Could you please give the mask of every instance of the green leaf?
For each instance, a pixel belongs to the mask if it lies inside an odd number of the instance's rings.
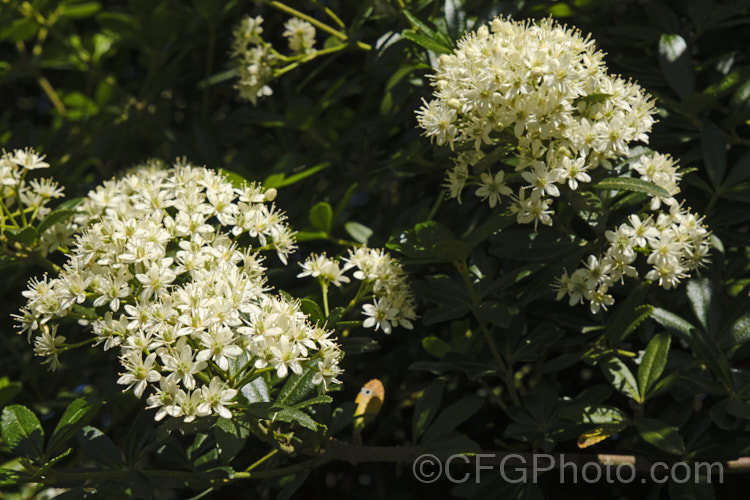
[[[743,344],[750,341],[750,311],[737,319],[729,328],[729,335],[735,345]]]
[[[355,241],[360,243],[366,245],[369,239],[373,235],[373,230],[366,226],[354,221],[350,221],[345,223],[344,227],[346,231]]]
[[[646,309],[642,309],[641,307],[646,297],[649,287],[647,283],[641,283],[630,292],[625,300],[618,304],[613,312],[608,319],[605,334],[608,340],[608,345],[613,348],[618,348],[624,339],[638,327],[652,311],[653,307]]]
[[[310,209],[309,214],[309,219],[311,224],[314,228],[329,234],[332,226],[332,219],[333,211],[331,205],[326,202],[319,202]]]
[[[78,433],[78,442],[85,454],[94,461],[110,468],[116,469],[123,466],[123,459],[120,449],[115,445],[113,441],[100,430],[91,426],[85,426],[82,431]]]
[[[67,407],[60,419],[48,443],[46,450],[47,456],[51,456],[57,452],[67,440],[71,438],[81,429],[88,424],[102,406],[102,402],[93,402],[89,399],[84,397],[72,401]]]
[[[86,119],[98,113],[99,109],[95,101],[83,93],[78,91],[70,91],[62,97],[62,101],[67,108],[66,118],[73,121]]]
[[[635,378],[626,365],[618,357],[610,357],[598,363],[605,377],[613,386],[617,390],[627,396],[637,401],[639,400],[639,395],[638,386]]]
[[[73,449],[68,447],[67,449],[57,456],[46,461],[43,466],[39,469],[37,473],[40,477],[44,475],[58,463],[66,457],[72,453]]]
[[[343,307],[335,307],[329,311],[330,313],[327,319],[327,327],[331,329],[335,329],[335,328],[338,323],[342,318],[344,314],[345,310]]]
[[[0,468],[0,487],[5,486],[13,486],[19,483],[22,477],[21,473],[15,470],[3,468]]]
[[[342,215],[344,211],[349,205],[357,189],[358,185],[356,182],[350,185],[347,189],[345,193],[340,197],[335,206],[333,216],[334,220],[338,220]]]
[[[424,433],[422,443],[427,444],[435,441],[449,433],[453,432],[457,427],[477,413],[484,403],[482,398],[475,396],[464,398],[449,406],[441,413]]]
[[[16,454],[36,460],[40,460],[43,456],[44,436],[44,431],[39,421],[32,411],[26,407],[21,405],[12,405],[4,408],[0,417],[0,429],[3,439],[11,449]]]
[[[645,11],[649,25],[654,27],[662,32],[674,32],[678,30],[680,26],[680,20],[673,10],[668,7],[662,0],[652,0],[645,5]]]
[[[659,307],[653,309],[651,316],[656,322],[681,336],[684,340],[689,341],[692,334],[696,329],[692,324],[677,315]]]
[[[647,397],[652,398],[663,394],[669,390],[679,379],[681,375],[680,371],[674,371],[657,382],[652,388],[647,396]]]
[[[304,408],[315,405],[320,404],[329,404],[333,402],[333,397],[326,395],[320,395],[294,405],[293,408],[298,410]]]
[[[638,384],[640,395],[640,402],[644,402],[647,399],[650,388],[657,382],[663,371],[666,365],[671,339],[670,333],[662,332],[653,336],[646,348],[637,372]]]
[[[300,231],[295,234],[295,238],[297,242],[313,241],[318,240],[323,240],[327,239],[328,235],[326,232],[320,231],[313,232],[307,231]]]
[[[374,339],[366,337],[347,337],[339,340],[342,350],[347,356],[352,355],[366,354],[367,353],[376,351],[380,349],[380,344]]]
[[[526,261],[549,261],[574,251],[580,247],[580,241],[573,235],[563,234],[553,230],[541,228],[537,231],[525,228],[505,230],[490,238],[491,245],[489,251],[492,255],[503,258]]]
[[[330,162],[323,162],[313,166],[302,171],[287,177],[283,174],[276,174],[268,177],[264,183],[265,188],[280,188],[292,185],[330,166]]]
[[[728,393],[732,393],[734,386],[734,380],[728,359],[712,339],[706,339],[699,331],[692,338],[691,346],[703,360],[719,381]]]
[[[441,339],[437,337],[433,336],[429,336],[422,339],[422,345],[425,351],[432,356],[437,358],[441,358],[453,350],[448,343]]]
[[[615,326],[607,330],[607,334],[610,339],[610,346],[619,346],[624,339],[625,339],[631,334],[652,314],[654,307],[650,305],[641,305],[632,310],[633,317],[627,322],[618,325],[614,320],[609,323]],[[624,327],[619,337],[615,337],[615,333],[617,333]]]
[[[218,173],[225,179],[235,188],[241,188],[249,183],[242,175],[236,172],[220,168]]]
[[[640,436],[647,442],[667,453],[680,456],[684,455],[686,451],[684,443],[679,431],[676,427],[670,426],[656,419],[638,419],[633,422]]]
[[[307,414],[302,411],[293,408],[275,404],[271,411],[274,411],[271,419],[275,421],[279,421],[291,423],[297,423],[303,427],[307,428],[315,432],[321,424],[319,424]]]
[[[686,286],[687,296],[693,311],[706,333],[711,334],[717,330],[720,317],[720,312],[719,305],[715,298],[715,292],[709,279],[704,277],[700,279],[697,278],[689,280]]]
[[[68,210],[73,210],[83,201],[83,197],[78,197],[74,198],[70,198],[64,201],[57,206],[55,210],[57,211]]]
[[[627,422],[616,422],[612,423],[608,423],[600,424],[596,427],[585,432],[579,436],[577,443],[579,448],[586,448],[602,441],[620,432],[626,428],[628,424]]]
[[[428,276],[426,281],[415,281],[412,285],[414,292],[422,299],[442,305],[455,306],[469,306],[471,301],[467,294],[466,289],[462,282],[456,279],[452,279],[445,275],[436,275],[434,276]]]
[[[701,144],[706,171],[714,187],[719,188],[722,184],[725,175],[726,167],[726,148],[719,129],[715,124],[709,122],[703,128],[701,132]]]
[[[668,484],[668,492],[670,500],[716,500],[717,496],[714,487],[704,475],[697,477],[692,477],[686,482],[677,482],[673,477]]]
[[[276,188],[280,187],[283,182],[284,182],[285,176],[282,172],[277,174],[273,174],[269,176],[264,180],[263,185],[266,189]]]
[[[154,438],[154,429],[155,423],[153,413],[140,411],[137,415],[128,425],[128,431],[124,441],[123,447],[126,463],[130,466],[136,463],[150,451],[150,448],[154,447],[158,441]]]
[[[688,343],[698,356],[702,359],[728,392],[732,392],[733,388],[733,378],[727,358],[718,347],[713,339],[706,338],[702,332],[685,320],[670,312],[660,308],[655,308],[652,317],[660,324],[680,335],[680,337]]]
[[[477,318],[481,319],[501,328],[507,327],[510,321],[510,312],[507,306],[496,301],[484,301],[479,306],[474,309]]]
[[[467,243],[461,240],[450,240],[439,242],[433,245],[430,251],[433,257],[439,261],[450,262],[464,260],[468,255],[471,249]]]
[[[727,176],[723,185],[727,188],[730,188],[750,178],[750,149],[745,153],[740,158],[732,167]]]
[[[227,419],[220,417],[213,428],[214,437],[219,448],[219,457],[225,463],[230,462],[244,447],[251,433],[250,424],[239,419]]]
[[[695,88],[695,77],[692,63],[687,45],[684,39],[680,36],[676,34],[662,34],[660,38],[658,47],[660,67],[667,81],[672,88],[679,96],[683,101],[693,93]]]
[[[481,453],[481,448],[478,443],[472,440],[464,434],[459,432],[455,432],[441,436],[435,440],[425,444],[422,450],[427,453],[435,455],[442,460],[447,460],[452,456],[459,454],[474,454]]]
[[[663,188],[657,185],[639,178],[623,177],[605,178],[592,187],[600,189],[638,192],[662,198],[670,198],[669,193]]]
[[[516,217],[512,215],[508,215],[492,214],[485,221],[474,229],[466,239],[472,249],[493,235],[516,222]]]
[[[455,245],[456,240],[452,232],[445,226],[435,221],[427,221],[416,225],[414,229],[406,230],[399,234],[391,236],[386,247],[397,251],[409,257],[416,258],[429,258],[433,257],[432,249],[435,248],[438,254],[442,256],[445,254],[449,257],[457,249],[451,245]],[[443,243],[448,243],[447,246],[438,245]]]
[[[742,110],[746,110],[750,104],[750,81],[746,81],[739,86],[733,94],[730,100],[730,105],[732,109]]]
[[[315,301],[308,299],[302,299],[300,302],[300,308],[303,313],[307,315],[310,321],[314,324],[318,323],[322,324],[326,321],[323,312]]]
[[[452,320],[458,319],[466,315],[470,310],[469,306],[459,305],[454,306],[443,306],[427,310],[423,316],[423,325],[428,326]]]
[[[4,406],[14,398],[17,394],[21,392],[22,388],[22,384],[19,382],[9,380],[8,377],[2,377],[0,380],[0,407]]]
[[[70,218],[74,216],[77,212],[76,210],[68,209],[60,209],[53,211],[46,216],[37,227],[38,234],[43,234],[46,230],[50,228],[57,223]]]
[[[737,395],[735,395],[727,399],[727,412],[730,414],[743,419],[750,419],[750,402],[741,400]]]
[[[281,390],[274,404],[283,405],[292,405],[304,399],[316,386],[312,381],[316,372],[310,368],[305,368],[301,377],[292,372],[289,375],[287,381]]]
[[[86,1],[88,2],[71,3],[63,4],[62,16],[73,19],[80,19],[93,16],[101,10],[102,6],[100,2],[94,1]]]
[[[262,376],[258,376],[247,384],[242,387],[240,391],[243,396],[252,404],[262,402],[270,402],[270,395],[268,387]]]
[[[483,156],[473,165],[473,171],[480,173],[488,171],[502,159],[508,156],[509,152],[509,147],[504,144],[495,148],[491,151]]]
[[[630,419],[623,411],[613,406],[601,405],[595,405],[583,403],[566,406],[558,410],[558,415],[566,419],[573,420],[581,424],[596,424],[619,423],[626,422]]]
[[[276,500],[291,500],[294,495],[305,483],[313,469],[308,469],[285,476],[279,480],[279,484],[282,488],[276,495]]]
[[[419,33],[441,45],[446,51],[451,52],[452,50],[452,40],[438,31],[433,29],[406,9],[403,9],[402,12]]]
[[[727,430],[735,430],[739,421],[740,420],[729,411],[729,406],[730,398],[726,398],[714,404],[711,408],[709,414],[711,419],[720,429]]]
[[[12,42],[19,42],[29,40],[39,32],[40,25],[31,19],[23,18],[19,18],[0,29],[0,40],[8,40]]]
[[[552,323],[548,322],[544,322],[535,327],[532,331],[527,334],[520,336],[516,339],[515,344],[512,348],[512,353],[509,355],[512,362],[533,362],[539,359],[547,349],[554,345],[557,340],[563,336],[564,331]],[[577,360],[579,355],[576,355]]]
[[[392,235],[386,245],[387,248],[394,250],[408,257],[415,258],[431,258],[431,255],[428,249],[426,249],[417,236],[415,231],[413,229],[409,229],[397,234]]]
[[[415,43],[426,49],[438,54],[448,54],[453,51],[439,42],[433,39],[409,29],[406,29],[401,32],[402,37]]]
[[[222,2],[217,2],[214,0],[193,0],[193,5],[197,13],[206,21],[213,22],[217,19],[222,9]]]
[[[412,440],[416,442],[432,422],[440,409],[440,405],[445,387],[445,382],[440,379],[436,379],[425,389],[416,404],[412,418]]]
[[[435,221],[428,221],[417,224],[414,229],[417,236],[422,244],[427,248],[431,248],[436,244],[455,240],[452,231],[442,224]]]
[[[38,233],[34,227],[29,226],[21,229],[11,228],[7,229],[5,233],[9,239],[19,242],[27,246],[31,246],[37,241],[38,237]]]
[[[613,95],[608,93],[595,93],[579,97],[574,100],[573,103],[576,107],[580,103],[592,104],[604,102],[608,100]]]

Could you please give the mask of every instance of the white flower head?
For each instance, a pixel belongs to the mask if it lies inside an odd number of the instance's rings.
[[[289,48],[294,52],[299,52],[303,53],[310,52],[314,50],[316,32],[314,27],[308,22],[295,17],[289,19],[284,25],[285,30],[281,35],[288,39]]]
[[[236,187],[220,173],[178,161],[169,169],[153,161],[93,190],[78,206],[74,224],[84,228],[71,246],[67,261],[58,276],[31,280],[24,294],[28,304],[15,317],[21,331],[35,336],[36,352],[56,368],[64,337],[54,335],[63,317],[77,314],[77,306],[91,311],[92,340],[107,350],[118,348],[121,367],[118,383],[138,397],[147,395],[147,407],[157,409],[156,420],[169,416],[191,421],[210,414],[230,418],[238,383],[255,367],[274,366],[278,377],[301,376],[306,368],[315,371],[317,384],[337,383],[339,351],[327,332],[309,322],[299,303],[273,294],[266,282],[266,266],[261,251],[275,251],[283,265],[296,244],[283,212],[269,203],[275,196],[254,183]],[[325,264],[320,274],[335,284],[347,281],[339,265]],[[241,250],[236,242],[240,236],[247,246]]]

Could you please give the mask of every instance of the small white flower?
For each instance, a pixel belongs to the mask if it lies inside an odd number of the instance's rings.
[[[208,386],[201,386],[202,396],[202,400],[197,409],[198,413],[205,414],[215,413],[223,418],[228,419],[232,419],[232,412],[226,407],[234,404],[233,400],[237,394],[237,390],[226,387],[224,383],[217,377],[214,377]]]
[[[316,32],[314,27],[308,22],[295,17],[288,20],[284,25],[285,30],[281,35],[288,39],[289,48],[294,52],[310,52],[314,50]]]
[[[148,383],[160,381],[161,375],[155,368],[156,353],[149,354],[144,361],[141,352],[136,351],[132,351],[123,357],[122,362],[127,371],[121,375],[117,382],[118,384],[127,385],[124,391],[132,388],[136,397],[141,397]]]
[[[481,180],[480,187],[476,190],[475,194],[483,200],[489,199],[489,204],[491,208],[500,203],[500,195],[511,195],[512,191],[504,182],[504,171],[499,171],[493,178],[492,174],[486,172],[481,174]]]
[[[362,306],[363,314],[368,317],[363,321],[363,327],[368,328],[374,328],[374,330],[382,329],[385,334],[390,334],[392,330],[392,322],[398,311],[390,305],[386,299],[382,299],[375,300],[373,304],[366,304]]]
[[[8,158],[11,162],[27,170],[32,170],[48,168],[49,164],[43,161],[45,157],[36,154],[34,150],[30,148],[26,148],[25,150],[15,150],[14,155]]]

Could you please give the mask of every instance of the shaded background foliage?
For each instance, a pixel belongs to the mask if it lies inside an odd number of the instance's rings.
[[[299,173],[304,178],[279,190],[279,202],[297,229],[315,232],[307,213],[319,201],[335,207],[331,235],[301,244],[305,251],[331,250],[331,239],[350,238],[344,224],[355,220],[373,230],[370,245],[384,246],[390,236],[426,220],[439,195],[448,154],[419,136],[413,111],[432,93],[428,77],[434,55],[399,34],[413,27],[396,0],[324,2],[348,24],[347,36],[373,45],[372,51],[346,50],[302,66],[272,83],[274,94],[254,107],[238,100],[228,70],[232,28],[244,14],[265,16],[266,33],[278,45],[285,15],[262,4],[238,0],[226,2],[162,0],[39,2],[0,1],[0,145],[7,150],[33,145],[43,152],[69,197],[80,196],[102,181],[147,158],[185,157],[191,162],[229,170],[273,186]],[[732,458],[750,447],[747,398],[748,334],[733,327],[748,309],[750,190],[750,52],[750,1],[674,1],[413,1],[402,2],[415,15],[454,40],[469,28],[498,15],[539,18],[550,15],[593,35],[611,70],[633,78],[658,99],[659,121],[651,136],[650,147],[678,158],[685,171],[682,193],[688,205],[705,214],[707,224],[719,242],[700,284],[712,292],[707,303],[722,314],[712,337],[723,350],[721,363],[733,372],[744,408],[728,414],[710,410],[723,401],[709,372],[693,368],[650,415],[680,427],[688,449],[708,451],[702,457]],[[589,333],[599,327],[616,328],[626,311],[597,317],[554,301],[547,284],[558,269],[544,261],[563,257],[557,239],[529,251],[525,228],[474,250],[474,261],[488,276],[504,276],[520,270],[532,272],[532,279],[511,284],[501,295],[508,306],[507,343],[531,339],[532,352],[515,352],[521,380],[533,372],[522,407],[506,413],[487,403],[459,428],[484,449],[539,450],[551,439],[559,451],[573,451],[581,428],[556,429],[557,397],[573,397],[588,389],[582,401],[601,402],[611,395],[605,378],[593,364],[599,345]],[[439,264],[413,262],[411,269],[427,325],[377,338],[380,349],[345,358],[344,390],[336,395],[337,404],[352,400],[359,386],[373,376],[384,380],[387,401],[377,421],[364,433],[367,444],[400,445],[417,438],[411,428],[415,403],[437,393],[436,372],[445,388],[441,409],[473,392],[489,400],[496,390],[468,367],[451,368],[444,355],[452,350],[478,359],[483,348],[466,317],[437,317],[432,309],[451,308],[435,290],[450,291],[451,281]],[[108,401],[95,422],[119,445],[126,443],[142,404],[116,387],[115,357],[94,349],[63,356],[66,369],[52,376],[41,367],[23,338],[13,335],[8,315],[18,309],[26,279],[38,268],[4,268],[3,341],[0,345],[1,375],[23,386],[4,401],[29,405],[50,428],[71,399],[85,393]],[[589,485],[576,492],[558,489],[553,478],[538,486],[509,486],[490,481],[448,489],[444,482],[429,487],[416,482],[407,466],[331,463],[288,482],[305,485],[294,498],[336,496],[371,498],[456,495],[467,498],[511,497],[590,498],[608,494],[620,498],[683,498],[688,489],[675,485]],[[681,287],[677,291],[645,294],[638,300],[681,316],[696,325],[704,321],[701,304]],[[444,204],[434,216],[457,236],[469,234],[487,213],[472,199],[460,206]],[[606,442],[607,450],[664,457],[629,430]],[[620,347],[638,352],[661,326],[649,319]],[[273,284],[304,295],[314,289],[279,275]],[[670,355],[667,372],[685,368],[689,350],[683,342],[680,355]],[[721,499],[748,478],[730,477],[715,492]],[[310,2],[294,1],[289,4],[323,20],[323,12]],[[278,480],[254,483],[261,494],[276,495]],[[216,496],[247,493],[244,483],[211,494]],[[628,398],[615,394],[608,402],[628,412]],[[47,17],[60,13],[51,28],[41,26],[37,16]],[[250,463],[258,452],[249,444],[240,459]],[[712,498],[711,488],[695,488],[699,498]],[[720,340],[727,330],[741,339]],[[633,286],[624,288],[621,297],[632,295]]]

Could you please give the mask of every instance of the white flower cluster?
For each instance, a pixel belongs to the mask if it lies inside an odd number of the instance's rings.
[[[602,256],[590,255],[584,267],[576,270],[569,276],[566,272],[558,282],[558,301],[568,294],[570,306],[588,300],[592,314],[614,303],[614,299],[608,292],[615,282],[622,281],[625,276],[639,277],[634,264],[639,253],[647,255],[647,263],[652,267],[645,277],[666,289],[671,289],[706,261],[710,248],[708,239],[709,233],[703,223],[703,218],[697,216],[681,206],[674,197],[667,198],[653,197],[649,208],[655,212],[663,203],[668,209],[668,213],[660,211],[647,215],[643,221],[639,215],[629,215],[628,221],[612,231],[605,231],[608,247]],[[671,195],[678,194],[680,176],[673,161],[670,157],[656,153],[642,158],[631,167],[644,178],[661,186]]]
[[[254,17],[246,16],[233,31],[232,57],[238,73],[239,80],[236,86],[241,98],[256,104],[258,98],[272,95],[272,89],[268,84],[275,78],[274,68],[278,65],[289,61],[289,58],[280,54],[267,42],[262,37],[263,30],[262,25],[264,19],[260,16]],[[288,41],[289,48],[295,55],[302,55],[314,52],[315,38],[315,29],[309,22],[296,18],[291,18],[284,25],[285,30],[282,34]]]
[[[309,53],[314,51],[315,39],[316,32],[314,27],[306,21],[296,18],[291,18],[284,25],[285,30],[282,34],[288,41],[289,49],[294,52],[299,53]]]
[[[52,179],[40,178],[27,181],[26,177],[29,171],[48,168],[49,164],[31,148],[23,150],[18,149],[10,153],[4,152],[0,158],[0,202],[2,206],[0,213],[0,232],[4,234],[8,230],[19,230],[29,226],[33,226],[42,221],[51,211],[49,204],[52,200],[63,197],[63,189]],[[34,250],[38,250],[43,257],[68,240],[74,231],[66,219],[48,226],[38,235],[39,239]],[[7,240],[3,240],[3,244],[7,244]]]
[[[591,182],[589,172],[598,167],[611,168],[611,161],[628,154],[628,144],[634,141],[647,142],[655,111],[652,101],[637,84],[609,74],[603,62],[603,53],[595,50],[594,41],[549,19],[533,24],[498,18],[460,40],[453,54],[440,56],[434,77],[435,98],[418,110],[418,122],[428,136],[440,145],[447,144],[461,152],[455,156],[455,167],[448,172],[447,185],[451,197],[459,198],[466,184],[477,185],[476,195],[493,207],[501,202],[502,197],[510,198],[519,223],[552,224],[550,204],[560,193],[559,187],[566,184],[574,191],[580,183]],[[470,168],[487,155],[482,146],[498,146],[514,156],[515,173],[485,171],[472,173]],[[521,183],[516,193],[506,182]]]
[[[259,16],[255,17],[246,16],[236,28],[233,33],[233,39],[232,56],[239,75],[239,80],[236,86],[241,98],[256,104],[259,97],[272,95],[272,89],[268,84],[273,78],[273,65],[276,58],[270,46],[261,38],[263,18]]]
[[[373,302],[362,305],[362,313],[366,317],[362,326],[366,328],[382,329],[386,334],[391,334],[393,326],[401,326],[408,329],[413,329],[412,321],[416,319],[416,315],[414,298],[406,278],[406,274],[398,261],[382,250],[360,247],[348,250],[348,256],[342,259],[330,258],[325,255],[311,255],[300,265],[304,271],[298,274],[299,278],[310,276],[323,281],[326,285],[331,284],[338,287],[350,282],[350,278],[344,274],[350,270],[355,269],[351,277],[362,282],[352,304],[368,300]]]
[[[263,372],[271,371],[281,380],[291,373],[301,375],[306,367],[315,371],[315,384],[338,383],[340,349],[325,330],[311,324],[295,302],[269,294],[261,250],[275,250],[284,263],[295,242],[283,214],[270,204],[276,193],[253,184],[234,187],[225,177],[211,170],[178,163],[166,170],[153,163],[97,188],[80,204],[78,222],[83,228],[59,277],[31,281],[28,290],[23,293],[29,302],[16,317],[22,332],[37,333],[35,350],[56,368],[58,351],[67,348],[64,337],[56,335],[61,318],[76,317],[91,325],[96,340],[105,350],[119,346],[122,369],[118,382],[141,397],[151,383],[155,389],[147,399],[149,408],[158,408],[157,421],[168,415],[189,421],[212,413],[231,418],[229,408],[239,389]]]
[[[536,24],[498,18],[462,39],[453,54],[440,56],[434,77],[435,98],[418,111],[419,124],[438,145],[448,144],[456,153],[454,168],[448,172],[447,185],[450,196],[459,199],[467,183],[479,186],[474,193],[493,208],[509,197],[517,222],[552,225],[554,212],[552,204],[563,188],[574,190],[591,181],[595,168],[612,169],[612,161],[626,156],[633,141],[647,142],[655,111],[651,98],[635,83],[607,73],[602,52],[595,50],[594,41],[547,18]],[[709,249],[707,231],[700,218],[682,208],[674,196],[679,193],[680,175],[671,157],[652,153],[631,164],[629,173],[664,189],[669,197],[652,196],[648,208],[656,212],[663,204],[669,211],[646,215],[643,221],[637,214],[613,231],[605,232],[609,245],[603,256],[590,255],[584,267],[560,277],[558,299],[568,295],[571,305],[587,300],[593,313],[615,302],[607,290],[625,276],[638,276],[634,263],[639,252],[645,254],[652,268],[645,277],[669,289],[705,260]],[[504,159],[515,167],[512,172],[484,166]],[[490,146],[495,149],[488,152],[481,148]]]

